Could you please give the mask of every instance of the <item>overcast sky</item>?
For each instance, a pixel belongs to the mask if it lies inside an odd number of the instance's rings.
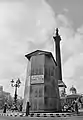
[[[73,85],[77,88],[78,93],[83,93],[83,13],[82,15],[83,9],[83,0],[0,0],[0,85],[4,85],[4,90],[10,92],[14,95],[14,89],[11,87],[10,82],[12,78],[16,80],[19,76],[22,82],[21,86],[18,91],[18,92],[20,96],[22,95],[23,97],[26,73],[27,63],[27,59],[25,58],[25,54],[37,49],[47,50],[52,52],[52,54],[54,50],[53,46],[54,43],[52,37],[55,31],[55,28],[58,27],[59,29],[59,35],[60,33],[62,39],[61,44],[61,50],[62,66],[63,80],[67,86],[67,92],[69,92],[69,88]]]

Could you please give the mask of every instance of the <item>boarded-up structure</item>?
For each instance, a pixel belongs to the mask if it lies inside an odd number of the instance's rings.
[[[58,84],[57,75],[57,65],[51,52],[41,51],[42,50],[37,50],[33,52],[24,56],[28,57],[27,58],[29,62],[28,66],[26,82],[25,87],[24,99],[23,108],[24,110],[26,107],[26,103],[28,100],[31,106],[30,111],[33,112],[51,112],[60,111],[60,100]]]

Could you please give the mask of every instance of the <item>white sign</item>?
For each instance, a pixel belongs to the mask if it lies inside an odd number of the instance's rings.
[[[31,84],[40,83],[44,83],[44,75],[35,75],[31,76]]]

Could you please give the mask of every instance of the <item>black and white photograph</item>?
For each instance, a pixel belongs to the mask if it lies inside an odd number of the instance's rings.
[[[44,119],[53,120],[83,120],[83,0],[0,0],[0,120],[33,120],[31,119],[38,120],[46,120]]]

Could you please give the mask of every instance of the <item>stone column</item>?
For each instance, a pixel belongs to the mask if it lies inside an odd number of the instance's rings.
[[[60,36],[58,33],[58,27],[56,30],[56,34],[57,35],[53,36],[54,40],[55,44],[54,42],[55,46],[55,48],[56,52],[55,50],[56,56],[56,60],[58,68],[57,70],[58,74],[57,72],[57,78],[58,80],[62,80],[62,76],[61,63],[61,59],[60,46],[61,37]]]

